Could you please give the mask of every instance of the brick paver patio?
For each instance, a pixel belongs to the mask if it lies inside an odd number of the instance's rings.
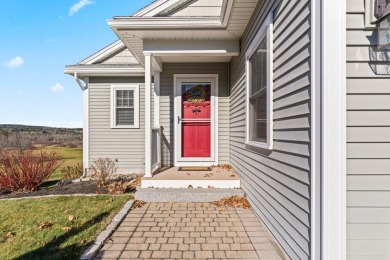
[[[147,203],[144,207],[132,210],[126,217],[124,221],[97,255],[95,259],[263,259],[286,259],[279,247],[270,236],[264,225],[260,222],[251,209],[247,209],[219,207],[209,203]]]

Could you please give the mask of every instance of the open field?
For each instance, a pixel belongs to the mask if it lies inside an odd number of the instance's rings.
[[[81,196],[73,197],[64,197],[33,199],[26,199],[14,201],[0,201],[0,245],[0,259],[78,259],[88,243],[92,242],[96,237],[108,224],[111,219],[130,198],[128,195],[120,196],[114,196],[103,195],[88,197]],[[40,227],[45,222],[50,226],[45,228]]]
[[[61,158],[63,161],[59,168],[51,175],[49,180],[53,181],[56,180],[61,180],[63,175],[61,172],[61,169],[67,166],[72,166],[77,164],[78,163],[82,164],[82,148],[81,146],[73,148],[69,147],[63,147],[54,145],[54,146],[37,147],[35,148],[42,149],[48,151],[54,151],[58,152],[61,156]]]

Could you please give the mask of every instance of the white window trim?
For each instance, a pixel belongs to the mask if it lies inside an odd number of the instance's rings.
[[[134,129],[139,128],[139,85],[129,84],[116,84],[111,86],[111,128],[116,129]],[[116,123],[116,98],[115,91],[117,91],[118,90],[133,90],[134,92],[134,125],[121,125],[117,126]]]
[[[273,149],[273,50],[273,17],[271,11],[255,36],[246,53],[246,139],[245,141],[246,145],[262,148],[269,149]],[[249,109],[250,103],[249,103],[251,79],[251,69],[250,58],[256,50],[260,44],[264,37],[267,37],[267,46],[268,50],[267,61],[268,65],[267,70],[267,115],[268,119],[267,136],[267,143],[261,142],[250,141],[250,136],[249,132],[250,128],[250,118]]]

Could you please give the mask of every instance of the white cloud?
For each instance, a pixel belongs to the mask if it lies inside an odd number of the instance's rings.
[[[18,56],[14,58],[13,58],[7,62],[6,63],[5,65],[9,68],[15,68],[20,66],[24,64],[24,61],[22,57]]]
[[[57,92],[65,90],[64,89],[64,88],[60,83],[56,83],[52,88],[51,86],[51,91],[53,92]]]
[[[84,7],[93,3],[93,1],[89,0],[81,0],[77,3],[76,3],[70,8],[69,15],[72,16],[76,13],[81,9]]]

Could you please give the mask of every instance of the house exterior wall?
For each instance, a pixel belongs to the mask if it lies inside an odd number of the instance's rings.
[[[348,0],[347,5],[347,253],[348,259],[390,259],[390,253],[390,133],[390,89],[388,68],[389,64],[388,53],[376,52],[376,42],[377,34],[376,29],[365,22],[365,15],[368,15],[370,1],[360,0]]]
[[[172,10],[173,11],[171,15],[169,16],[180,17],[217,17],[220,15],[222,7],[223,0],[197,0],[185,7],[185,8],[176,10]],[[171,10],[166,10],[169,12]]]
[[[310,174],[311,170],[310,131],[311,127],[310,120],[310,91],[311,81],[310,77],[311,37],[311,0],[281,0],[279,1],[259,1],[259,2],[241,40],[241,54],[231,61],[230,126],[230,163],[241,177],[241,183],[254,210],[258,214],[289,256],[293,259],[310,259],[310,211],[310,197],[311,191]],[[245,101],[246,89],[245,66],[245,54],[254,37],[261,26],[263,21],[274,7],[274,58],[273,62],[274,68],[273,90],[274,108],[274,150],[262,150],[249,147],[245,145]]]
[[[89,88],[89,157],[90,165],[96,158],[109,158],[118,160],[117,164],[119,173],[144,173],[144,158],[145,144],[144,140],[145,118],[145,92],[144,77],[125,78],[95,77],[90,79]],[[139,129],[111,129],[111,84],[127,84],[140,84],[140,90]]]
[[[103,64],[116,64],[114,65],[123,64],[139,64],[139,63],[134,57],[129,50],[125,47],[123,49],[118,52],[114,55],[103,60],[98,63]]]
[[[229,134],[229,108],[228,85],[228,63],[163,63],[163,72],[161,72],[160,85],[160,124],[162,127],[162,164],[166,166],[174,166],[174,127],[173,123],[177,121],[174,118],[174,74],[218,74],[218,133],[218,151],[219,163],[229,163],[229,145],[227,141]]]

